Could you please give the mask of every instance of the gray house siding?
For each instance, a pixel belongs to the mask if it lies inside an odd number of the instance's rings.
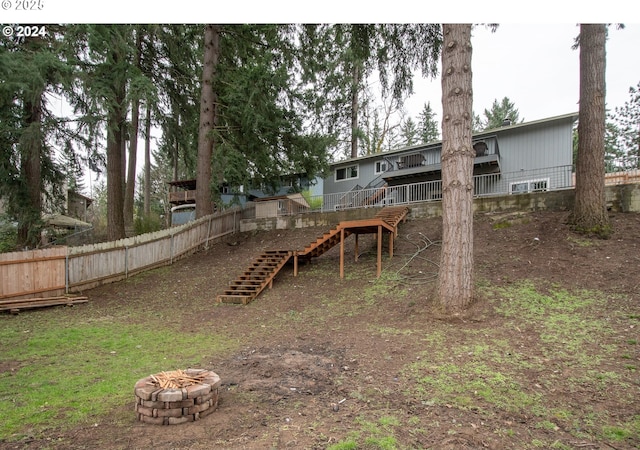
[[[503,172],[507,173],[522,170],[540,169],[572,164],[572,139],[571,128],[564,124],[555,123],[543,128],[523,128],[512,132],[506,131],[499,135],[499,144],[502,150],[501,166]]]
[[[476,181],[475,195],[485,195],[494,193],[515,192],[525,189],[552,189],[570,184],[572,157],[572,128],[578,114],[567,115],[526,123],[507,126],[473,135],[473,143],[483,142],[487,145],[483,155],[476,157],[474,169],[474,175],[487,174]],[[414,146],[388,152],[342,161],[332,164],[332,174],[324,180],[324,194],[336,194],[369,187],[377,187],[385,181],[391,186],[440,179],[441,141],[430,144]],[[337,170],[343,170],[351,166],[357,166],[358,177],[350,179],[336,180]],[[387,171],[383,174],[375,173],[376,164],[385,163]]]
[[[505,149],[501,156],[501,168],[504,175],[496,186],[498,192],[515,192],[526,187],[528,182],[528,188],[553,189],[564,187],[570,184],[572,169],[572,121],[548,123],[544,126],[529,127],[502,132],[499,138],[500,146]]]

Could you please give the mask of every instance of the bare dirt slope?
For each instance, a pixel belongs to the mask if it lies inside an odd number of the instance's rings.
[[[475,225],[475,259],[480,298],[465,317],[451,321],[433,314],[433,281],[437,273],[441,219],[418,219],[401,225],[394,259],[384,258],[382,280],[376,280],[374,237],[364,236],[359,243],[363,254],[353,262],[353,244],[349,244],[345,279],[339,279],[337,248],[301,268],[298,278],[285,268],[272,287],[247,306],[215,305],[215,297],[262,249],[301,248],[326,229],[283,230],[237,235],[170,267],[129,282],[109,285],[87,292],[92,307],[109,311],[126,307],[132,299],[147,302],[189,333],[195,326],[238,338],[240,350],[228,355],[210,355],[207,368],[216,371],[223,380],[218,411],[200,421],[174,426],[153,426],[136,422],[132,404],[124,405],[110,417],[96,419],[98,427],[83,427],[53,435],[52,441],[26,444],[32,448],[54,445],[58,438],[66,448],[177,449],[206,449],[323,448],[352,439],[361,448],[425,448],[448,449],[481,448],[640,448],[640,377],[640,345],[631,345],[638,337],[640,310],[640,215],[618,214],[611,217],[615,232],[610,240],[589,239],[572,233],[565,224],[565,212],[538,212],[525,214],[478,216]],[[525,279],[543,288],[600,291],[607,302],[593,307],[593,315],[609,322],[611,329],[606,342],[580,341],[600,355],[605,345],[621,350],[616,355],[590,366],[588,370],[611,375],[612,387],[587,382],[581,366],[564,364],[562,358],[543,353],[538,345],[545,342],[542,328],[500,310],[500,293],[519,285]],[[491,360],[493,372],[481,372],[476,391],[451,397],[451,403],[429,398],[430,381],[442,375],[443,361],[452,365],[448,380],[463,379],[465,367],[484,371]],[[545,398],[544,412],[530,407],[514,408],[508,394],[502,402],[493,400],[512,388],[486,373],[502,374],[517,356],[523,401]],[[617,439],[602,432],[598,418],[630,424],[630,435]],[[477,355],[484,350],[487,361]],[[494,390],[483,392],[483,384]]]

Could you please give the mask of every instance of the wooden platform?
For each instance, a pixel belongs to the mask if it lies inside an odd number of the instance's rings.
[[[282,268],[293,258],[294,264],[294,275],[297,276],[299,263],[321,255],[339,243],[341,247],[340,258],[340,278],[344,277],[344,240],[353,233],[356,237],[356,260],[358,253],[358,235],[376,233],[378,237],[377,277],[381,274],[382,236],[384,232],[389,233],[389,255],[393,257],[393,241],[397,234],[397,228],[400,223],[405,220],[410,208],[403,206],[399,207],[387,207],[378,212],[373,218],[341,222],[336,226],[309,244],[302,250],[270,250],[263,253],[255,259],[251,266],[233,281],[229,287],[224,293],[217,296],[217,303],[228,303],[247,304],[257,297],[267,287],[271,287],[275,277]]]

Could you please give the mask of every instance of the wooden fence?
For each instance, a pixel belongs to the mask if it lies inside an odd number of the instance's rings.
[[[81,291],[109,282],[120,280],[149,269],[170,264],[181,258],[208,246],[211,242],[224,236],[238,231],[242,213],[238,207],[221,213],[205,217],[181,226],[116,241],[73,247],[57,247],[49,249],[0,254],[0,299],[52,296]]]
[[[32,298],[42,296],[51,296],[60,295],[65,292],[65,262],[67,251],[66,247],[57,247],[48,249],[8,253],[0,253],[0,300],[19,298]]]
[[[622,172],[614,172],[605,174],[605,185],[610,185],[636,183],[640,183],[640,169],[639,169]]]

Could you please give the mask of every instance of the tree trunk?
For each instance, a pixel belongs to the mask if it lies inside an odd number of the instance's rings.
[[[180,144],[180,140],[177,134],[174,134],[174,143],[172,151],[172,180],[177,181],[179,174],[179,164]],[[180,129],[181,123],[181,117],[178,112],[177,121],[177,128]]]
[[[441,160],[442,174],[442,193],[443,233],[438,284],[438,293],[440,304],[447,313],[456,314],[465,309],[473,300],[474,292],[473,259],[473,164],[475,153],[471,145],[472,121],[472,74],[471,69],[472,51],[470,38],[472,25],[466,24],[447,25],[443,26],[444,44],[442,54],[442,99],[443,113],[442,132],[443,140]]]
[[[131,127],[129,137],[129,153],[128,168],[126,180],[124,203],[124,215],[125,229],[129,230],[133,228],[134,218],[134,203],[136,176],[137,151],[139,124],[139,116],[140,100],[136,95],[132,100],[131,123]],[[139,69],[141,65],[142,51],[142,42],[141,31],[138,27],[136,31],[136,56],[135,67]]]
[[[351,158],[356,158],[358,154],[357,130],[358,126],[358,115],[359,111],[358,96],[360,77],[358,63],[354,63],[351,96]]]
[[[198,152],[196,186],[196,217],[199,218],[213,213],[212,194],[211,196],[212,160],[213,148],[215,143],[213,133],[215,126],[216,119],[217,97],[213,88],[213,83],[220,54],[220,25],[206,25],[205,30],[203,76],[202,81],[200,117],[198,143]]]
[[[605,172],[605,124],[606,120],[605,99],[606,87],[605,83],[606,53],[605,49],[606,37],[606,24],[581,24],[579,41],[580,49],[580,92],[578,134],[578,147],[576,165],[576,177],[575,202],[570,221],[577,231],[597,234],[607,238],[610,232],[610,226],[606,208],[604,176]]]
[[[42,91],[31,99],[26,99],[24,104],[25,114],[25,129],[21,143],[21,168],[25,191],[24,203],[18,214],[18,230],[17,242],[20,247],[33,248],[38,245],[40,238],[39,234],[40,228],[39,223],[42,212],[42,166],[41,162],[42,144],[41,124],[42,120]]]
[[[133,227],[134,219],[134,207],[135,185],[136,174],[137,156],[138,133],[139,127],[139,114],[140,102],[136,98],[132,103],[132,114],[131,127],[129,141],[129,155],[124,202],[124,215],[125,229]]]
[[[124,80],[116,78],[114,82],[114,95],[113,104],[109,109],[107,117],[107,234],[108,240],[117,240],[125,237],[124,215],[124,168],[123,159],[124,147],[123,143],[124,129],[126,121],[126,113],[125,108],[126,94]],[[114,60],[118,61],[118,55],[114,54]]]
[[[147,219],[150,215],[150,203],[151,181],[151,161],[150,144],[151,138],[150,134],[151,128],[151,109],[148,104],[146,109],[145,130],[145,157],[144,180],[144,214]]]

